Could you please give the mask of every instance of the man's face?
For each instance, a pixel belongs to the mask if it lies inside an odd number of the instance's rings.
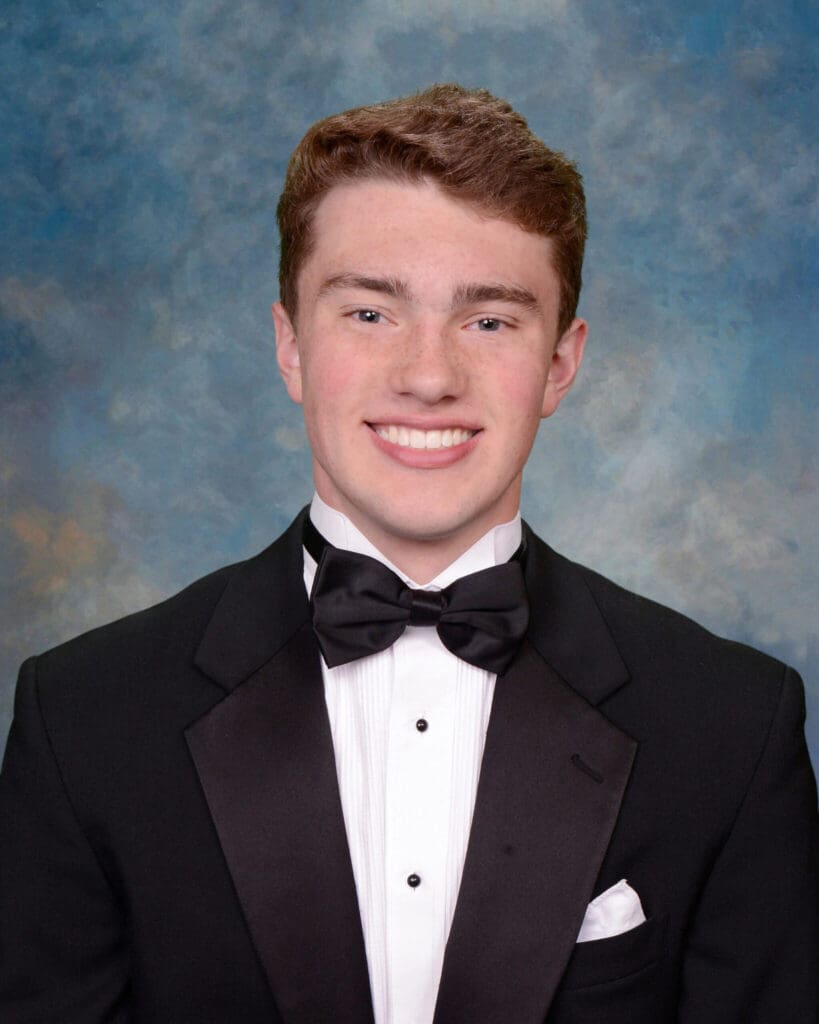
[[[342,512],[403,569],[401,554],[434,547],[455,557],[492,526],[511,519],[518,509],[522,472],[541,418],[552,414],[572,382],[582,354],[586,325],[578,319],[558,338],[559,287],[547,239],[526,232],[510,222],[486,218],[470,207],[445,197],[433,184],[398,184],[379,179],[335,187],[320,203],[314,218],[314,248],[299,273],[297,321],[293,324],[279,303],[274,306],[279,364],[291,399],[303,405],[317,491],[328,504]]]

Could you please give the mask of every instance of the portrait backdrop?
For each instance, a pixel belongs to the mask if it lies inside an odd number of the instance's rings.
[[[623,0],[464,0],[369,0],[323,4],[309,0],[195,0],[167,5],[140,0],[5,0],[0,18],[1,124],[0,546],[0,736],[7,734],[16,669],[23,657],[167,596],[211,568],[252,555],[278,534],[311,495],[308,451],[300,417],[277,378],[269,306],[277,298],[275,205],[290,151],[311,122],[332,112],[450,80],[491,89],[525,114],[537,134],[578,161],[588,192],[590,235],[581,310],[592,329],[577,389],[541,430],[525,481],[523,515],[553,546],[629,587],[691,615],[712,630],[762,648],[794,665],[806,679],[813,762],[819,757],[819,495],[815,271],[817,266],[816,87],[817,8],[807,0]]]

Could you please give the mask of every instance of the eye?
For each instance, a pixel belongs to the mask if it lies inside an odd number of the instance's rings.
[[[474,325],[478,331],[486,333],[498,332],[503,325],[502,321],[496,318],[488,317],[483,317],[476,321]]]
[[[356,321],[367,324],[377,324],[381,323],[383,319],[383,315],[377,311],[369,309],[361,309],[353,311],[352,316]]]

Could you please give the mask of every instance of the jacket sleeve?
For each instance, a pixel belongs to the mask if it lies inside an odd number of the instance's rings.
[[[764,746],[730,832],[708,878],[687,939],[678,1016],[681,1024],[775,1024],[779,1022],[813,1022],[819,1020],[818,970],[819,966],[819,825],[817,818],[816,788],[804,736],[804,692],[798,674],[786,668],[779,700]]]
[[[14,716],[0,778],[0,1019],[6,1024],[123,1024],[128,1021],[128,959],[124,917],[113,890],[79,824],[52,748],[40,706],[36,659],[24,663],[18,682]]]

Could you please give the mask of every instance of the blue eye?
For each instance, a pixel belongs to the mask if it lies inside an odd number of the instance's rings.
[[[495,332],[499,330],[501,326],[501,321],[494,318],[482,318],[476,322],[479,330],[485,332]]]
[[[363,309],[354,311],[353,317],[360,322],[368,324],[376,324],[381,322],[382,314],[374,310]]]

